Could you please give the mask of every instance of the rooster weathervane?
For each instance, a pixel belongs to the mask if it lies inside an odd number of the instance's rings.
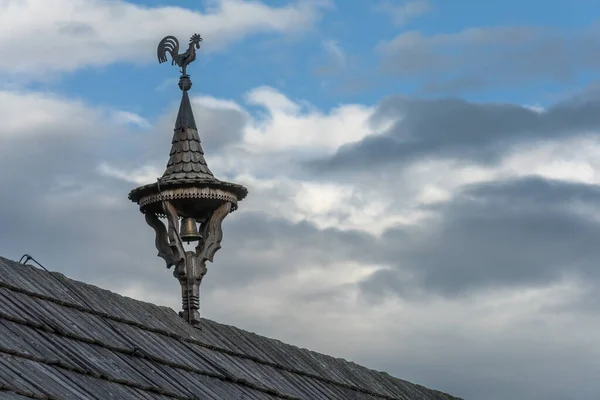
[[[181,69],[182,77],[187,77],[186,69],[188,65],[196,59],[196,49],[200,49],[200,44],[203,40],[200,34],[193,34],[190,39],[188,49],[183,53],[179,54],[179,42],[177,38],[173,36],[165,36],[160,42],[157,49],[157,54],[159,63],[167,62],[167,53],[171,54],[172,61],[172,65],[178,65]]]

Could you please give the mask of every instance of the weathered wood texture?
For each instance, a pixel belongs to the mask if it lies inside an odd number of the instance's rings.
[[[68,279],[60,274],[47,272],[0,257],[0,399],[173,399],[267,399],[454,400],[458,398],[395,378],[346,361],[306,350],[236,328],[204,319],[198,329],[186,324],[173,310],[121,296],[94,286]]]

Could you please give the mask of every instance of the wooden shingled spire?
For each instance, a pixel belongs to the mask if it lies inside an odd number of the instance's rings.
[[[173,181],[188,180],[192,180],[196,182],[219,182],[210,170],[205,159],[203,150],[193,114],[188,92],[184,90],[175,125],[170,156],[165,171],[161,178],[161,183],[165,183]]]

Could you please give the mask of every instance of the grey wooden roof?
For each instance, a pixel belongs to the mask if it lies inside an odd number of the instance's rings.
[[[303,349],[209,320],[203,320],[199,329],[189,326],[171,309],[121,296],[106,290],[0,257],[0,399],[152,399],[156,400],[179,399],[353,399],[452,400],[458,398],[395,378],[346,361]]]

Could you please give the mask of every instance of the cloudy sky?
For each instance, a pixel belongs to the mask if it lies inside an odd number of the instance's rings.
[[[217,177],[246,185],[251,194],[225,222],[223,244],[202,285],[202,316],[346,359],[468,399],[521,400],[597,399],[600,388],[600,178],[600,3],[592,0],[456,1],[246,0],[140,0],[0,0],[0,255],[15,259],[28,252],[50,269],[138,299],[179,308],[179,285],[155,253],[153,232],[126,194],[134,187],[154,181],[165,170],[178,100],[177,68],[156,61],[156,46],[164,35],[176,35],[184,44],[192,33],[200,32],[205,40],[197,61],[190,66],[194,110],[209,165]]]

